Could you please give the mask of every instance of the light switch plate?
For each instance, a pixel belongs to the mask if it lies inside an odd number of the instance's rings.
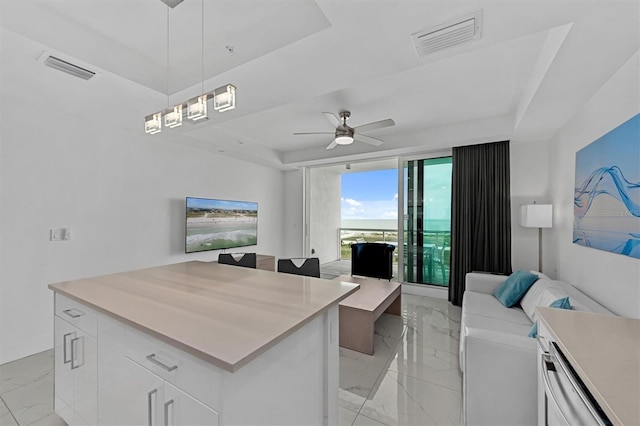
[[[71,229],[69,228],[59,228],[55,229],[50,229],[50,241],[54,242],[61,241],[71,240]]]
[[[50,229],[50,241],[60,241],[62,240],[61,229]]]

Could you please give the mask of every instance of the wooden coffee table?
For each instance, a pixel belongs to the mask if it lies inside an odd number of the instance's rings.
[[[374,323],[384,312],[395,315],[401,315],[401,287],[400,283],[368,278],[342,275],[334,279],[341,281],[360,284],[360,289],[339,303],[339,346],[367,354],[372,355],[374,344]]]

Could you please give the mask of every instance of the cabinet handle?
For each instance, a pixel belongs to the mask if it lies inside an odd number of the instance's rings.
[[[152,391],[148,392],[148,426],[153,426],[153,422],[152,420],[153,414],[152,403],[152,399],[155,394],[157,394],[157,389],[153,389]]]
[[[77,309],[65,309],[67,310],[63,310],[63,313],[74,319],[84,315],[84,312],[81,311]]]
[[[577,382],[561,354],[559,354],[554,358],[558,361],[557,363],[560,367],[564,376],[568,379],[572,387],[593,417],[599,426],[604,426],[606,423],[602,420],[597,408],[593,404],[583,390],[582,385]],[[554,354],[559,352],[557,344],[552,342]]]
[[[170,372],[178,368],[178,366],[176,365],[169,366],[156,359],[156,355],[157,354],[153,353],[151,354],[146,356],[146,359],[155,364],[166,370],[166,371]]]
[[[67,340],[69,336],[73,336],[74,338],[76,337],[76,333],[75,332],[71,332],[63,335],[63,363],[66,364],[72,361],[72,359],[68,358],[67,347]]]
[[[164,404],[164,426],[169,426],[169,406],[172,406],[175,400],[171,399]]]
[[[76,337],[71,340],[71,370],[81,367],[84,363],[84,339],[81,335],[81,337]],[[76,361],[78,357],[78,352],[77,345],[78,341],[82,343],[82,348],[81,352],[82,356],[82,361],[80,364],[76,364],[75,360]]]
[[[555,366],[550,356],[544,353],[541,358],[542,368],[541,373],[544,385],[545,396],[545,400],[547,401],[551,400],[556,408],[557,413],[559,413],[566,425],[571,425],[564,413],[561,409],[558,404],[558,399],[550,383],[548,375],[549,371],[555,371]],[[547,408],[545,405],[545,412],[544,417],[545,425],[548,420],[547,418],[548,414]]]

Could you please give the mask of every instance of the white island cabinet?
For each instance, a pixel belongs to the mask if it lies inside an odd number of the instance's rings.
[[[538,366],[538,425],[640,425],[640,319],[553,308],[537,307],[539,355]]]
[[[55,371],[54,384],[56,391],[54,401],[56,412],[69,424],[95,425],[97,421],[97,363],[96,316],[95,311],[85,307],[59,294],[56,298],[56,306],[54,318],[55,337],[54,342]]]
[[[55,410],[70,425],[331,425],[338,423],[338,302],[357,290],[358,285],[202,262],[188,262],[180,264],[49,285],[55,293],[56,312],[55,331]]]

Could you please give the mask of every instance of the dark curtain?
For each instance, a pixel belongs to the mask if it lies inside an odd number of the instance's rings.
[[[452,207],[451,236],[451,268],[449,288],[449,301],[460,307],[465,287],[465,274],[472,271],[482,271],[507,274],[511,274],[511,226],[509,140],[493,143],[453,148]]]

